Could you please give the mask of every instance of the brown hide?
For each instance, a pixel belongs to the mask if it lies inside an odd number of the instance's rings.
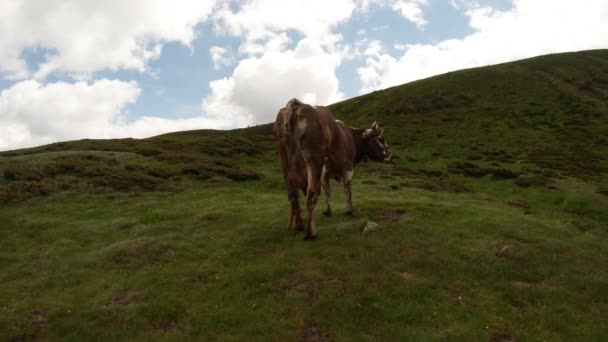
[[[296,232],[303,229],[303,223],[300,212],[298,189],[306,193],[306,203],[308,211],[308,224],[305,238],[316,238],[316,229],[313,214],[322,185],[327,197],[326,215],[331,215],[331,209],[329,205],[330,190],[329,179],[343,180],[346,195],[347,213],[352,214],[351,189],[351,179],[355,164],[367,155],[375,159],[390,157],[383,144],[378,142],[383,132],[374,124],[375,129],[354,129],[335,119],[328,107],[306,105],[295,98],[279,111],[273,128],[276,148],[279,156],[279,162],[288,192],[288,199],[291,204],[291,213],[288,223],[288,230],[293,228]],[[384,154],[370,154],[370,146],[379,146]]]
[[[307,189],[307,183],[306,166],[299,149],[295,144],[290,143],[288,135],[284,128],[285,126],[285,116],[286,118],[285,108],[282,108],[277,115],[273,129],[275,147],[279,156],[279,164],[286,184],[290,181],[296,189],[299,189],[305,193]],[[289,159],[290,155],[295,164],[292,169],[300,171],[298,172],[292,172],[290,177],[288,180],[289,166]]]

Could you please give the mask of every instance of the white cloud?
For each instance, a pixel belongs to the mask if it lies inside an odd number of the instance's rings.
[[[80,82],[73,84],[61,82],[45,85],[33,80],[20,82],[0,93],[0,150],[10,148],[28,146],[79,137],[105,136],[109,135],[108,129],[118,122],[123,108],[129,103],[133,103],[139,95],[140,90],[135,82],[112,81],[103,79],[90,84]]]
[[[469,9],[477,8],[482,7],[478,0],[450,0],[450,2],[451,6],[458,10]]]
[[[152,117],[142,117],[132,122],[127,122],[125,112],[126,106],[136,101],[141,92],[136,82],[101,79],[91,83],[83,82],[70,83],[62,82],[44,84],[34,80],[22,81],[0,92],[0,150],[14,149],[73,139],[90,138],[144,137],[174,131],[201,128],[234,128],[234,123],[229,117],[217,116],[199,117],[184,119],[168,119]]]
[[[267,52],[275,51],[277,52],[284,51],[288,46],[291,42],[291,40],[285,32],[275,33],[268,32],[265,36],[247,39],[240,45],[239,50],[240,53],[245,54],[249,56],[260,56]]]
[[[366,15],[372,7],[389,7],[394,11],[399,13],[404,18],[417,26],[420,30],[424,29],[428,22],[425,17],[424,10],[429,4],[431,0],[356,0],[356,7],[357,11],[364,15]],[[469,1],[467,0],[451,0],[452,6],[456,7],[460,4],[456,1]],[[389,26],[384,25],[379,27],[380,29],[384,29]]]
[[[32,75],[39,79],[43,79],[52,72],[66,72],[78,78],[87,77],[95,71],[106,69],[129,69],[144,71],[148,68],[148,61],[159,58],[164,42],[176,41],[189,46],[195,37],[195,26],[208,18],[216,1],[209,0],[201,1],[195,0],[175,2],[170,0],[115,0],[97,1],[63,0],[30,1],[22,0],[3,0],[0,5],[0,71],[12,78],[23,79]],[[23,50],[28,49],[44,48],[51,52],[50,56],[34,71],[28,69],[22,57]]]
[[[403,17],[416,25],[418,29],[422,29],[426,26],[428,22],[425,18],[424,14],[423,7],[428,5],[429,1],[427,0],[396,0],[391,2],[391,8],[395,11],[399,12]]]
[[[212,60],[213,65],[216,70],[220,69],[221,67],[228,66],[232,65],[234,62],[234,58],[228,49],[218,46],[213,46],[209,49],[209,53]]]
[[[357,0],[355,1],[356,5],[356,10],[361,13],[363,14],[367,14],[372,6],[381,4],[381,3],[386,0]]]
[[[365,66],[358,69],[362,93],[384,88],[454,70],[499,63],[543,54],[608,47],[608,3],[604,0],[587,0],[584,4],[576,0],[553,1],[549,0],[515,0],[512,11],[500,11],[479,7],[467,10],[466,14],[469,18],[470,25],[475,31],[465,38],[446,40],[436,44],[414,44],[405,46],[405,51],[401,57],[396,58],[386,53],[379,53],[367,60]]]
[[[288,50],[283,52],[271,51],[260,57],[252,57],[242,60],[235,69],[231,77],[211,82],[211,94],[203,100],[202,106],[204,111],[214,116],[221,117],[227,117],[234,122],[238,122],[242,125],[249,124],[266,123],[274,121],[278,110],[291,98],[297,97],[306,102],[314,104],[329,104],[343,99],[343,94],[339,90],[339,83],[334,71],[341,62],[341,57],[324,51],[320,42],[308,38],[300,41],[294,50]]]
[[[305,37],[314,39],[321,42],[327,47],[331,47],[341,40],[341,36],[332,33],[332,28],[337,24],[350,18],[355,8],[354,0],[292,0],[288,1],[280,0],[248,0],[243,2],[237,10],[232,9],[230,1],[214,14],[214,19],[217,31],[244,38],[240,51],[252,55],[258,56],[270,50],[265,48],[266,42],[274,42],[276,52],[286,48],[286,33],[292,30]]]

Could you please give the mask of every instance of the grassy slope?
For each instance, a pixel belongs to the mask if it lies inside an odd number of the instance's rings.
[[[372,339],[377,340],[455,338],[473,340],[488,339],[599,340],[608,338],[604,317],[608,311],[608,213],[608,50],[548,56],[491,67],[460,71],[369,94],[333,106],[336,116],[355,126],[364,126],[378,119],[384,123],[390,144],[400,159],[394,164],[360,164],[353,183],[357,218],[344,217],[341,186],[334,184],[334,218],[319,217],[321,240],[309,244],[285,231],[287,203],[273,150],[270,125],[228,132],[200,131],[182,132],[141,140],[83,140],[0,154],[4,177],[0,179],[0,237],[4,246],[0,253],[0,338],[150,338],[200,336],[225,339]],[[381,230],[365,235],[359,231],[368,218],[381,223]]]

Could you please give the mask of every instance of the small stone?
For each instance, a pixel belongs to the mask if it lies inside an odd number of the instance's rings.
[[[503,256],[512,246],[510,245],[505,245],[496,252],[496,256],[499,257]]]
[[[363,228],[362,232],[365,233],[369,233],[371,232],[379,229],[379,224],[370,220],[368,220],[366,224]]]

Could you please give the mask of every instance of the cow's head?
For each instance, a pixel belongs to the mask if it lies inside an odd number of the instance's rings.
[[[385,140],[383,136],[383,130],[375,121],[370,128],[366,129],[363,133],[362,137],[365,145],[365,154],[370,158],[374,160],[380,161],[384,161],[388,162],[392,159],[392,155],[388,148],[388,144]]]

